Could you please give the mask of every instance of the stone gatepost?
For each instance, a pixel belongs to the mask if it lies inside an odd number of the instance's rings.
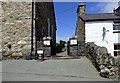
[[[85,48],[86,50],[86,45],[84,41],[78,40],[78,56],[85,56],[86,55]]]
[[[76,37],[73,37],[69,39],[69,55],[72,56],[77,56],[78,54],[78,42]]]
[[[44,55],[48,57],[51,56],[52,50],[52,38],[50,37],[44,37],[43,39],[43,43]]]

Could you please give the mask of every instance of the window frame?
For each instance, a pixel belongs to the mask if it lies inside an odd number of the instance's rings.
[[[114,43],[114,56],[120,56],[120,48],[119,50],[120,46],[120,43]],[[116,47],[119,46],[118,48]]]
[[[118,22],[114,23],[113,24],[113,33],[120,33],[120,23]],[[119,26],[116,28],[115,30],[115,26]]]

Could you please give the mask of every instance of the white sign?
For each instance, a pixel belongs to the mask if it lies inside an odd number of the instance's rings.
[[[77,43],[77,39],[71,39],[70,42],[71,45],[76,45]]]
[[[44,40],[44,45],[50,45],[50,40]]]
[[[43,50],[38,50],[37,53],[39,54],[43,54]]]

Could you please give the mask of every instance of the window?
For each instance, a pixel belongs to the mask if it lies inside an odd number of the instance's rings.
[[[120,43],[116,43],[118,44],[114,44],[114,56],[116,56],[120,55]]]
[[[113,30],[120,30],[120,25],[113,25]]]
[[[114,50],[120,50],[120,44],[116,44],[115,46],[114,44]]]
[[[120,51],[114,51],[114,56],[116,56],[120,55]]]
[[[113,33],[120,33],[120,23],[118,22],[119,23],[114,23],[113,26]]]

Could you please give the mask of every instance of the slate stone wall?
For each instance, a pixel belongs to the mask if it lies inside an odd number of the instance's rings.
[[[45,37],[52,37],[52,46],[50,47],[54,48],[51,50],[53,55],[54,54],[55,54],[54,50],[55,50],[56,42],[56,25],[55,18],[54,7],[52,2],[40,2],[42,3],[39,2],[34,3],[36,4],[36,11],[37,9],[36,14],[36,19],[37,17],[36,22],[36,37],[38,42],[42,41],[42,38]],[[38,45],[41,46],[36,48],[38,49],[44,47],[42,45]]]
[[[51,47],[43,47],[44,49],[44,54],[46,57],[50,57],[51,55]]]
[[[76,34],[79,41],[85,42],[85,24],[83,20],[79,18],[78,19],[77,23],[76,26],[77,24],[76,29]]]
[[[78,18],[76,25],[76,35],[79,41],[84,42],[85,42],[85,24],[83,20],[81,19],[81,15],[84,15],[85,13],[85,9],[86,5],[85,4],[81,4],[78,6],[77,13],[77,18],[78,16],[77,20]]]
[[[1,3],[2,9],[2,36],[2,48],[1,50],[3,51],[3,55],[10,55],[9,54],[9,53],[7,54],[7,51],[10,50],[14,53],[30,54],[28,53],[30,53],[31,45],[31,26],[32,6],[30,2],[3,2]],[[11,48],[8,47],[11,46]]]
[[[1,39],[2,39],[0,43],[1,47],[0,50],[3,56],[21,56],[30,55],[31,51],[31,39],[32,19],[32,2],[11,2],[7,1],[9,2],[1,2],[0,9],[1,12],[2,10],[2,15],[0,14],[1,19],[2,17],[2,22],[0,22],[1,28],[0,33],[2,34]],[[36,25],[33,26],[35,26],[33,31],[33,48],[35,51],[35,37],[38,40],[44,36],[46,35],[44,34],[48,35],[48,24],[47,20],[48,16],[50,18],[51,26],[52,28],[53,26],[53,36],[52,34],[53,40],[54,45],[56,42],[56,26],[55,22],[54,9],[53,4],[52,2],[48,3],[44,2],[38,2],[36,6],[36,16],[39,16],[33,20],[37,21],[36,22]],[[41,46],[42,43],[39,43],[41,44],[37,46]],[[35,33],[35,32],[37,32],[36,36]],[[44,26],[44,30],[43,32],[43,28]],[[37,26],[37,29],[34,29],[36,28]]]
[[[70,51],[70,56],[77,56],[78,52],[78,46],[76,45],[72,46],[74,45],[71,46],[70,44],[69,51],[70,49],[69,53]]]
[[[87,52],[86,57],[88,57],[99,72],[100,76],[112,79],[115,79],[119,77],[118,75],[119,73],[118,74],[119,70],[118,72],[119,66],[117,65],[119,65],[118,61],[115,60],[115,57],[111,56],[110,52],[109,54],[106,47],[97,46],[97,45],[93,43],[95,42],[88,42],[86,45],[86,54]]]
[[[78,19],[76,25],[76,34],[78,41],[78,56],[82,56],[86,54],[84,54],[85,52],[84,53],[85,49],[85,22],[81,19],[81,15],[84,15],[85,13],[85,4],[80,4],[78,7],[77,11]]]
[[[0,58],[2,58],[2,4],[1,6],[2,3],[0,1]]]

